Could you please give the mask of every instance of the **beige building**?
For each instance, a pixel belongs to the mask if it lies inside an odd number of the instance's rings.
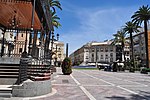
[[[55,65],[60,66],[61,63],[64,59],[65,58],[64,53],[64,43],[60,41],[54,41],[53,45],[53,49],[54,55],[52,57],[53,64],[57,64]],[[51,42],[49,47],[50,49],[51,47]]]

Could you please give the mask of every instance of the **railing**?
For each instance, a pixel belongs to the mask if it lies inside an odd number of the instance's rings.
[[[52,73],[51,71],[53,68],[53,66],[51,66],[51,62],[52,54],[50,50],[49,51],[45,56],[44,51],[44,46],[42,46],[39,48],[38,49],[38,54],[32,56],[32,57],[27,56],[25,57],[21,57],[23,50],[24,52],[25,47],[25,41],[10,41],[4,44],[4,47],[5,45],[3,57],[20,58],[20,59],[19,76],[17,82],[15,83],[20,84],[24,81],[28,79],[30,79],[34,81],[46,80],[50,79],[51,73]],[[28,49],[28,48],[25,48],[27,49]],[[26,46],[27,47],[29,46]]]
[[[4,47],[4,52],[3,56],[6,57],[21,57],[22,53],[24,49],[25,41],[9,41],[4,44],[5,49]]]

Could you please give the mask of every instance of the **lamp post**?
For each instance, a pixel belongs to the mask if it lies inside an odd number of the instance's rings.
[[[55,67],[57,64],[57,43],[56,45],[56,54],[55,63]],[[59,39],[59,34],[57,34],[57,42]]]

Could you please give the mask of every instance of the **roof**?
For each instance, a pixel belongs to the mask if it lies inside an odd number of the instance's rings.
[[[107,41],[103,42],[94,42],[90,44],[94,46],[95,45],[111,45],[112,41]]]
[[[31,24],[32,12],[32,3],[30,2],[14,2],[15,0],[11,2],[6,2],[0,1],[0,22],[3,26],[8,27],[9,25],[9,21],[15,14],[16,11],[16,20],[17,18],[20,22],[20,26],[19,24],[18,28],[31,28]],[[34,27],[32,28],[36,29],[40,29],[41,28],[41,24],[39,19],[35,11],[34,12]]]

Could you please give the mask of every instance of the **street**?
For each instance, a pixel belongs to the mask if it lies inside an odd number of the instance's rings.
[[[73,70],[73,73],[70,75],[63,75],[60,68],[58,68],[53,80],[52,79],[53,90],[55,90],[55,93],[48,97],[42,99],[47,100],[53,99],[58,100],[150,100],[150,76],[138,73],[112,72],[108,72],[96,70]]]

